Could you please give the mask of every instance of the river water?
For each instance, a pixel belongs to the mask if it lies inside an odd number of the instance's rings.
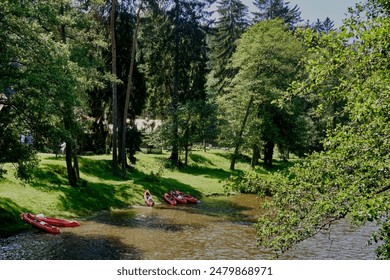
[[[174,207],[162,204],[154,207],[139,206],[132,209],[102,212],[88,219],[80,220],[81,226],[76,228],[63,228],[61,234],[57,235],[46,234],[34,229],[8,238],[0,238],[0,260],[23,260],[27,259],[42,260],[85,260],[102,259],[110,260],[131,259],[135,260],[206,259],[226,260],[231,259],[269,259],[273,257],[273,253],[267,250],[261,249],[256,246],[256,235],[253,225],[260,213],[258,208],[262,201],[256,195],[237,195],[228,197],[215,197],[205,198],[200,204]],[[372,224],[361,227],[354,227],[346,221],[341,221],[332,228],[329,232],[318,235],[303,242],[280,257],[282,259],[325,259],[348,260],[375,259],[374,246],[366,246],[367,241],[376,226]]]

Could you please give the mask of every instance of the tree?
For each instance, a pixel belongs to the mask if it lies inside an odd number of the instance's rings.
[[[75,186],[80,177],[77,152],[78,154],[80,136],[83,134],[83,128],[81,124],[82,118],[85,114],[82,105],[83,100],[86,97],[79,94],[88,90],[103,85],[98,85],[100,81],[101,77],[96,68],[101,65],[100,52],[94,52],[96,45],[100,39],[97,35],[97,27],[93,25],[97,22],[93,18],[94,15],[95,3],[91,2],[85,6],[81,3],[69,1],[59,1],[59,3],[54,2],[53,7],[53,13],[57,16],[57,20],[52,27],[60,30],[59,38],[64,48],[69,48],[69,56],[63,66],[69,69],[62,74],[67,76],[61,80],[59,75],[57,78],[61,84],[59,85],[58,92],[63,95],[62,104],[58,104],[62,113],[64,129],[68,133],[64,136],[66,145],[65,153],[69,184]],[[85,36],[85,29],[95,30]],[[88,9],[91,13],[85,13]],[[55,14],[57,9],[59,14]]]
[[[87,8],[78,1],[63,1],[59,1],[29,3],[9,2],[2,3],[3,14],[0,21],[2,33],[7,39],[3,45],[6,50],[0,64],[8,68],[13,64],[17,66],[6,74],[6,78],[1,80],[0,89],[12,88],[13,93],[7,100],[7,105],[10,113],[19,117],[4,125],[8,128],[19,124],[21,129],[27,129],[34,133],[36,146],[44,142],[60,144],[60,140],[67,142],[66,156],[69,185],[76,185],[78,178],[78,171],[76,146],[78,138],[83,130],[84,105],[84,94],[87,90],[100,85],[100,76],[96,69],[100,62],[101,39],[93,16],[96,7],[93,0]]]
[[[273,247],[276,252],[283,252],[299,242],[331,227],[334,222],[345,217],[358,224],[363,224],[368,221],[377,221],[381,228],[372,237],[372,242],[383,240],[377,251],[378,258],[390,259],[389,217],[390,209],[389,199],[390,149],[390,122],[388,90],[389,80],[389,50],[390,21],[387,16],[377,16],[363,15],[356,11],[345,23],[340,33],[321,36],[320,43],[325,46],[310,49],[311,54],[305,62],[307,79],[294,86],[294,92],[299,95],[303,91],[312,92],[323,85],[335,72],[339,73],[338,85],[323,96],[329,99],[336,97],[345,101],[343,107],[347,120],[336,124],[333,130],[329,130],[324,143],[325,151],[313,153],[306,161],[291,168],[288,178],[279,174],[270,185],[273,192],[273,198],[267,206],[267,214],[261,218],[256,226],[260,239],[260,244]],[[368,11],[372,12],[373,7],[368,6]],[[343,68],[346,71],[336,71]]]
[[[205,100],[206,96],[205,88],[207,69],[206,41],[205,22],[206,14],[204,10],[208,2],[174,0],[170,5],[160,7],[155,4],[149,13],[157,15],[153,18],[149,18],[143,31],[144,63],[143,70],[148,79],[148,90],[150,94],[150,101],[149,109],[164,119],[164,124],[170,128],[169,141],[172,149],[170,158],[173,164],[180,165],[179,152],[179,124],[179,108],[185,107],[187,102],[198,100]]]
[[[211,52],[210,56],[212,67],[211,65],[212,70],[211,75],[214,80],[211,85],[215,90],[215,91],[220,93],[226,85],[234,77],[235,73],[234,69],[228,67],[229,61],[236,48],[236,41],[249,25],[248,12],[248,7],[243,4],[241,0],[222,0],[218,2],[217,10],[218,18],[213,33],[211,36],[211,42],[210,46]]]
[[[291,8],[289,7],[290,2],[284,2],[284,0],[256,0],[252,3],[260,10],[257,12],[253,12],[254,17],[255,15],[254,21],[256,22],[264,20],[275,19],[279,18],[283,20],[285,24],[289,26],[290,28],[294,28],[301,20],[299,8],[297,5]]]
[[[112,153],[112,169],[113,175],[118,175],[118,102],[117,85],[117,81],[112,81],[112,101],[113,123],[113,130]],[[110,31],[111,37],[112,59],[112,74],[116,79],[117,73],[117,62],[116,39],[115,25],[116,17],[116,0],[112,0],[111,10],[110,17]]]
[[[241,127],[236,140],[234,152],[232,156],[230,167],[231,171],[235,169],[235,166],[236,160],[239,154],[239,149],[242,143],[243,139],[243,135],[244,131],[248,118],[250,111],[251,108],[253,103],[254,97],[255,96],[251,95],[249,100],[241,126]]]
[[[327,34],[332,31],[334,31],[334,22],[328,17],[323,21],[322,21],[319,19],[318,18],[314,24],[313,24],[312,28],[318,32],[320,34],[324,33]]]
[[[122,137],[115,137],[117,133],[123,136],[123,128],[124,124],[123,120],[127,87],[129,80],[129,71],[131,63],[131,56],[133,41],[133,36],[136,24],[136,11],[133,5],[133,1],[116,1],[115,10],[112,9],[112,3],[108,3],[99,9],[99,13],[95,16],[101,25],[110,27],[112,28],[102,29],[106,41],[111,43],[111,48],[104,50],[102,54],[107,63],[98,70],[104,73],[113,72],[113,67],[116,63],[115,71],[115,75],[111,75],[109,81],[107,78],[106,86],[97,90],[89,91],[89,104],[90,112],[89,116],[92,122],[85,145],[88,149],[97,153],[105,153],[111,146],[113,151],[113,166],[119,175],[118,164],[122,162],[122,155],[127,155],[123,153],[117,154],[122,151]],[[134,61],[132,79],[132,90],[129,98],[127,114],[128,126],[126,130],[132,130],[136,116],[142,114],[146,99],[146,90],[144,77],[139,70],[138,65],[139,61],[137,57]],[[109,129],[109,124],[111,124],[118,129]],[[115,87],[116,94],[112,93]],[[111,81],[111,87],[107,82]],[[110,130],[114,131],[111,136]],[[125,153],[129,152],[128,148]],[[115,26],[115,30],[111,29]],[[113,105],[117,102],[117,106]]]
[[[285,133],[289,127],[296,127],[293,121],[296,117],[292,108],[293,104],[280,107],[276,102],[283,94],[297,75],[298,64],[303,54],[303,46],[300,41],[284,28],[281,20],[271,20],[257,23],[246,31],[239,41],[237,49],[232,58],[232,67],[238,69],[238,73],[234,78],[226,95],[220,97],[219,101],[223,114],[227,117],[227,122],[224,131],[232,131],[237,133],[230,138],[234,139],[234,146],[241,145],[242,139],[248,139],[248,134],[258,134],[263,141],[255,143],[259,145],[264,144],[264,161],[267,166],[271,166],[274,146],[278,144],[292,143],[294,133]],[[257,123],[261,131],[249,131],[244,128],[248,114],[252,114],[247,122]],[[234,169],[234,163],[230,168]],[[233,155],[232,163],[235,157]]]
[[[129,69],[128,80],[126,94],[124,112],[123,116],[122,135],[121,162],[122,160],[122,178],[126,178],[126,168],[127,164],[126,153],[126,139],[127,125],[128,109],[130,98],[131,93],[132,95],[133,87],[133,76],[135,60],[137,41],[137,36],[139,28],[140,22],[140,14],[144,1],[145,0],[141,0],[137,11],[136,18],[136,26],[133,34],[133,38],[131,52],[131,59]]]

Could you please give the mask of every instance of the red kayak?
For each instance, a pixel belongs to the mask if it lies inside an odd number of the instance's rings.
[[[150,190],[145,190],[144,195],[144,199],[147,205],[152,207],[154,204],[153,198],[149,191]]]
[[[181,196],[185,199],[187,203],[197,204],[197,199],[194,197],[188,194],[185,194],[179,191],[175,191],[177,194]]]
[[[166,192],[163,196],[165,201],[170,204],[172,205],[176,205],[177,203],[177,202],[172,196],[167,193]]]
[[[81,225],[76,221],[71,221],[63,219],[56,218],[46,217],[39,215],[34,215],[29,213],[26,215],[32,219],[38,220],[38,221],[47,223],[54,226],[61,227],[76,227]]]
[[[55,234],[59,234],[60,233],[60,229],[57,227],[47,223],[43,221],[40,221],[36,219],[32,218],[32,216],[26,213],[22,213],[21,216],[24,221],[41,230],[45,231],[49,233]]]
[[[173,189],[172,191],[171,189],[170,194],[177,202],[177,203],[186,204],[187,202],[185,198],[181,195],[175,191]]]

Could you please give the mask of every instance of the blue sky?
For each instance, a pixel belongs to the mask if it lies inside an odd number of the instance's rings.
[[[353,6],[357,3],[362,2],[359,0],[285,0],[285,2],[290,2],[290,7],[297,5],[300,9],[301,13],[301,17],[305,20],[310,20],[310,22],[314,22],[318,17],[321,21],[328,17],[335,22],[335,27],[339,27],[342,25],[342,21],[346,16],[349,7]],[[251,9],[255,6],[252,5],[253,0],[243,0],[241,1]]]

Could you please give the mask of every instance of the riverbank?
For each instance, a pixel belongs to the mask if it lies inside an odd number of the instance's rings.
[[[137,163],[129,172],[126,180],[111,175],[111,159],[109,155],[97,156],[83,156],[79,159],[81,178],[85,182],[84,186],[76,187],[67,186],[67,177],[65,161],[65,157],[57,157],[52,154],[39,154],[40,163],[39,168],[35,171],[33,180],[24,183],[13,176],[14,168],[10,163],[6,165],[7,173],[4,178],[0,180],[0,236],[8,236],[31,227],[20,220],[20,212],[43,213],[48,216],[53,216],[67,218],[78,218],[88,216],[98,211],[105,210],[127,208],[136,205],[144,205],[143,196],[144,189],[149,189],[153,195],[156,203],[163,203],[162,195],[172,189],[178,189],[200,198],[206,196],[224,194],[223,181],[232,175],[241,173],[250,169],[250,164],[245,160],[238,161],[235,172],[229,170],[230,153],[220,150],[206,151],[195,151],[190,154],[188,167],[180,169],[168,167],[168,152],[158,155],[139,153]]]

